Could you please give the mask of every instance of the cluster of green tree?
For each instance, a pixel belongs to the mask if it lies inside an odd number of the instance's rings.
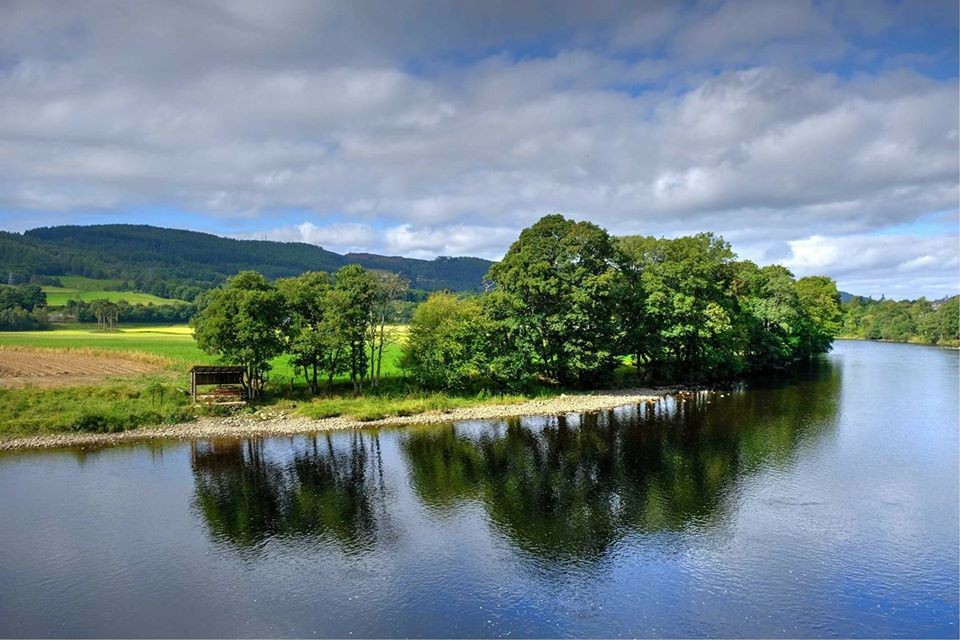
[[[323,272],[310,272],[271,283],[261,274],[248,270],[231,278],[226,285],[201,297],[199,311],[191,321],[198,345],[203,349],[244,367],[246,372],[244,385],[250,398],[257,398],[266,381],[271,359],[284,353],[291,354],[293,365],[302,371],[313,393],[319,392],[319,380],[325,376],[329,385],[337,374],[348,374],[355,391],[359,394],[368,380],[375,386],[380,383],[385,347],[398,338],[391,326],[398,302],[404,298],[409,283],[402,276],[368,270],[358,265],[346,265],[331,276]]]
[[[418,384],[430,388],[464,388],[478,383],[501,388],[515,387],[535,378],[565,385],[595,386],[608,379],[625,358],[630,356],[641,374],[654,381],[704,380],[781,367],[828,349],[840,328],[841,313],[836,285],[829,277],[796,278],[783,266],[760,267],[748,261],[738,261],[727,242],[710,234],[672,239],[633,236],[616,239],[596,225],[551,214],[522,232],[502,261],[492,266],[488,276],[496,288],[486,295],[464,298],[447,293],[434,294],[415,311],[402,364]]]
[[[189,322],[196,312],[197,307],[193,304],[131,304],[125,301],[114,302],[104,299],[99,299],[88,302],[73,300],[69,300],[63,310],[63,316],[77,322],[102,324],[106,318],[113,318],[112,325],[104,328],[113,328],[117,323],[172,324]]]
[[[49,327],[46,310],[46,295],[38,285],[20,285],[16,286],[0,285],[0,331],[14,331],[44,329]]]
[[[841,314],[835,282],[825,276],[796,279],[782,266],[759,267],[748,261],[738,261],[727,243],[709,233],[669,240],[646,237],[614,238],[598,226],[552,214],[522,232],[503,260],[490,268],[493,292],[461,298],[449,292],[435,293],[415,309],[401,364],[418,386],[431,389],[522,388],[534,380],[587,388],[607,381],[628,356],[647,379],[659,381],[706,380],[777,368],[828,350],[840,326]],[[316,271],[272,284],[258,272],[243,272],[204,298],[192,323],[200,347],[246,367],[252,397],[261,390],[270,359],[284,352],[291,354],[315,393],[319,377],[348,373],[356,391],[362,391],[365,378],[379,381],[383,349],[390,336],[386,327],[408,285],[402,277],[351,265],[338,270],[333,278]]]
[[[907,342],[917,342],[936,345],[951,346],[960,346],[960,296],[930,302],[924,298],[911,301],[877,300],[855,296],[843,306],[845,312],[841,335],[853,338]]]
[[[14,275],[18,282],[27,282],[33,276],[66,274],[123,280],[132,289],[164,297],[193,301],[198,293],[220,285],[229,277],[243,270],[257,270],[270,279],[294,276],[307,271],[334,271],[350,263],[401,274],[416,288],[429,291],[445,289],[460,291],[480,290],[490,262],[475,258],[438,258],[432,261],[364,254],[340,255],[310,244],[231,239],[203,233],[138,225],[95,225],[39,228],[20,234],[0,232],[0,273]]]
[[[53,276],[33,275],[29,279],[29,284],[41,286],[63,287],[61,280],[57,277]]]

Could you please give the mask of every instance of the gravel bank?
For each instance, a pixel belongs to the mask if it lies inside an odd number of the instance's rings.
[[[570,394],[513,404],[493,404],[457,409],[447,412],[429,412],[411,416],[385,418],[381,420],[363,422],[343,417],[326,418],[318,420],[272,412],[267,408],[257,414],[217,418],[201,418],[194,422],[171,425],[163,425],[110,434],[78,433],[24,437],[0,442],[0,450],[112,445],[148,439],[201,439],[302,434],[330,430],[454,422],[472,420],[495,419],[518,416],[548,415],[605,410],[625,405],[651,402],[680,390],[676,388],[650,388],[596,392],[588,394]]]

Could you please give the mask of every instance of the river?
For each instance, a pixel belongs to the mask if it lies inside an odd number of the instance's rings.
[[[958,352],[928,347],[838,340],[832,353],[789,377],[773,377],[728,391],[695,394],[601,413],[252,440],[144,443],[103,449],[5,453],[0,456],[0,636],[538,636],[958,637],[958,491]]]

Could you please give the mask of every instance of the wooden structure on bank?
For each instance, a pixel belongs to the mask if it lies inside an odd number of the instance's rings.
[[[235,405],[246,404],[246,395],[244,383],[245,368],[241,366],[195,366],[190,370],[191,382],[191,392],[194,402],[203,402],[207,404],[228,405]],[[199,387],[204,386],[209,387],[215,385],[215,389],[200,391]]]

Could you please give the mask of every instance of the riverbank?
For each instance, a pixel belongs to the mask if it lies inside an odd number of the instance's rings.
[[[687,393],[679,387],[657,387],[568,394],[509,404],[487,404],[444,411],[433,411],[405,416],[393,416],[377,420],[364,421],[342,416],[314,419],[267,408],[255,414],[213,418],[205,417],[192,422],[146,427],[115,433],[65,433],[22,437],[0,442],[0,451],[68,447],[109,446],[149,439],[237,438],[290,435],[347,429],[446,423],[459,421],[499,419],[521,416],[561,415],[566,413],[600,411],[622,406],[656,401],[668,395]]]

